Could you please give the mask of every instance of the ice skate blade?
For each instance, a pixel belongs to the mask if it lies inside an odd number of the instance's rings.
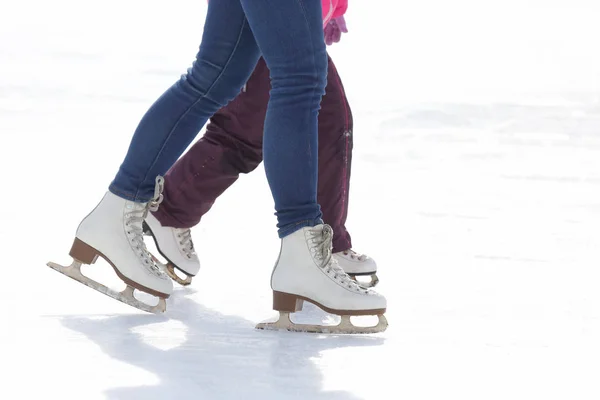
[[[189,275],[182,271],[186,276],[185,280],[181,278],[176,274],[174,265],[169,263],[166,265],[160,262],[155,256],[151,254],[151,256],[155,263],[174,281],[179,284],[183,286],[190,286],[193,277]]]
[[[280,312],[280,318],[275,322],[267,322],[259,323],[255,328],[262,330],[284,331],[327,334],[371,334],[383,332],[387,329],[388,325],[387,319],[383,314],[377,315],[378,319],[378,324],[370,327],[359,327],[352,324],[349,315],[343,315],[339,324],[330,326],[307,324],[297,324],[291,321],[289,312]]]
[[[368,282],[363,282],[357,279],[358,276],[366,276],[366,275],[349,275],[354,281],[358,283],[361,287],[366,288],[372,288],[376,286],[379,282],[379,280],[375,272],[374,274],[367,275],[370,277],[370,281]]]
[[[177,275],[175,271],[175,267],[171,264],[170,263],[166,266],[165,271],[169,277],[177,283],[183,286],[187,286],[191,284],[192,280],[192,276],[186,274],[186,278],[184,279],[183,279]]]
[[[164,313],[166,310],[166,302],[164,298],[159,298],[158,304],[154,306],[149,305],[136,299],[133,294],[135,289],[129,285],[121,292],[118,292],[109,288],[102,284],[89,278],[82,274],[80,268],[82,263],[73,259],[72,265],[66,267],[52,262],[48,262],[47,266],[97,291],[126,304],[146,312],[157,314]]]

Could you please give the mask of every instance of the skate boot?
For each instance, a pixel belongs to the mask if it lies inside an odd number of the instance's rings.
[[[152,213],[148,213],[143,225],[145,234],[152,237],[158,251],[166,260],[167,264],[163,266],[170,277],[179,284],[186,286],[190,284],[193,278],[198,272],[200,268],[200,263],[192,242],[191,233],[190,229],[182,229],[167,227],[163,227],[156,217]],[[175,269],[179,270],[187,276],[184,280],[176,274]]]
[[[338,264],[336,259],[332,254],[332,245],[333,231],[329,225],[319,225],[314,227],[305,227],[283,238],[279,258],[274,268],[271,279],[271,286],[273,290],[273,309],[280,312],[279,321],[272,323],[262,323],[257,325],[257,329],[266,329],[338,334],[363,333],[375,333],[384,331],[388,326],[384,315],[387,305],[385,297],[370,289],[363,288],[348,276]],[[328,326],[296,324],[290,320],[290,313],[302,310],[303,301],[311,302],[326,312],[342,316],[338,326]],[[375,327],[358,327],[351,324],[350,317],[362,315],[377,315],[380,321]]]
[[[376,274],[377,270],[377,266],[374,260],[366,255],[358,253],[351,249],[340,252],[334,253],[334,255],[340,266],[349,276],[355,280],[362,286],[367,288],[376,286],[379,280]],[[366,282],[357,280],[357,278],[362,276],[370,276],[370,281]]]
[[[66,267],[50,262],[48,266],[98,291],[129,305],[148,312],[158,313],[166,310],[166,300],[173,291],[173,283],[153,260],[143,241],[142,224],[149,210],[157,209],[158,205],[162,200],[162,177],[158,177],[154,199],[147,203],[138,203],[121,198],[108,191],[98,205],[79,225],[70,253],[73,260],[72,264]],[[127,284],[126,290],[119,293],[83,275],[80,270],[81,264],[94,264],[99,255],[112,266],[118,277]],[[134,288],[160,298],[157,306],[151,306],[134,298]]]

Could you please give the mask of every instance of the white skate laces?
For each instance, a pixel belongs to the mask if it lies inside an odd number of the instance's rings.
[[[182,229],[174,228],[178,235],[176,235],[179,240],[179,244],[181,249],[184,253],[188,259],[192,259],[193,254],[195,252],[191,235],[191,230],[188,228]]]
[[[357,252],[352,249],[348,249],[350,250],[343,251],[343,254],[347,256],[349,255],[351,258],[352,259],[356,259],[360,261],[364,261],[369,257],[366,255],[357,253]]]
[[[311,229],[307,231],[311,234],[310,243],[314,244],[310,248],[310,250],[316,260],[321,262],[320,268],[324,269],[326,273],[333,277],[336,281],[349,289],[364,293],[370,293],[370,291],[362,287],[347,274],[344,271],[339,265],[337,261],[333,256],[332,249],[333,229],[328,225],[323,225],[323,229]]]
[[[125,225],[127,229],[126,233],[130,239],[133,249],[136,250],[139,257],[142,262],[148,269],[152,273],[159,278],[168,279],[168,277],[156,263],[151,254],[147,249],[144,242],[143,231],[143,223],[147,216],[148,211],[156,211],[163,198],[162,191],[164,187],[164,178],[157,175],[154,196],[145,207],[133,210],[125,213]]]

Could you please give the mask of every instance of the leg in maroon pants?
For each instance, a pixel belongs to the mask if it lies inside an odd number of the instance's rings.
[[[198,223],[219,196],[238,179],[240,173],[247,173],[255,169],[262,160],[262,147],[263,125],[269,96],[270,84],[269,70],[261,58],[244,91],[212,117],[205,134],[169,171],[165,178],[164,200],[155,216],[163,226],[179,228],[190,228]],[[329,57],[326,93],[322,100],[319,116],[319,166],[318,201],[321,205],[324,222],[332,226],[334,233],[334,253],[351,249],[351,240],[345,226],[347,216],[352,146],[352,116],[341,80],[333,63]]]
[[[189,228],[195,226],[223,192],[236,181],[241,173],[249,173],[262,162],[263,126],[270,92],[270,75],[265,62],[261,59],[243,91],[230,103],[215,114],[211,119],[204,136],[170,169],[165,178],[164,199],[160,207],[147,221],[156,230],[170,229],[174,231],[163,233],[170,241],[170,246],[164,243],[162,252],[156,235],[153,235],[161,254],[168,259],[170,276],[182,284],[188,284],[200,268],[197,256],[193,250]],[[353,124],[351,112],[339,74],[330,58],[328,64],[328,81],[325,94],[322,99],[318,121],[319,139],[318,201],[321,206],[324,222],[333,227],[333,251],[340,266],[350,275],[371,275],[372,281],[366,285],[376,285],[376,263],[369,257],[355,253],[352,249],[351,238],[345,226],[348,209]],[[186,281],[176,278],[173,267],[182,270],[188,277]]]
[[[318,122],[319,134],[319,153],[318,200],[321,206],[324,222],[332,226],[334,232],[333,243],[333,253],[349,250],[352,246],[350,235],[347,230],[345,224],[348,212],[349,188],[353,141],[353,122],[351,110],[340,78],[333,62],[329,58],[328,71],[328,81],[325,94],[322,99]]]
[[[270,83],[269,71],[262,57],[246,85],[245,90],[225,107],[221,109],[211,118],[204,135],[171,168],[165,176],[164,199],[155,215],[162,225],[177,228],[190,228],[198,224],[202,216],[210,209],[217,198],[238,179],[240,173],[248,173],[255,169],[262,161],[263,126],[269,97]]]

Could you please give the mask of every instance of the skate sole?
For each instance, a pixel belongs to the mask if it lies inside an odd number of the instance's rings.
[[[259,323],[255,328],[261,330],[281,331],[326,334],[372,334],[384,332],[388,326],[387,318],[383,315],[377,315],[378,319],[378,324],[370,327],[362,327],[353,325],[350,319],[351,315],[343,315],[339,324],[330,326],[311,324],[297,324],[290,320],[290,312],[280,312],[279,319],[275,322],[267,322]]]
[[[49,267],[97,291],[115,299],[144,311],[155,313],[166,311],[166,304],[165,300],[169,295],[146,287],[124,276],[106,256],[91,246],[76,237],[69,254],[73,259],[71,266],[64,266],[52,262],[46,263]],[[80,269],[82,264],[94,264],[100,255],[113,269],[117,275],[127,286],[125,290],[121,292],[114,291],[104,285],[89,278],[82,274]],[[159,298],[159,303],[155,306],[151,306],[136,299],[133,295],[134,288]]]
[[[299,295],[286,293],[278,291],[273,291],[273,309],[282,312],[292,312],[301,311],[302,309],[303,302],[306,301],[316,306],[329,313],[341,316],[347,315],[350,316],[355,316],[378,315],[386,313],[386,308],[359,310],[342,310],[329,308],[312,299]]]
[[[312,333],[343,334],[360,334],[379,333],[385,331],[388,326],[387,320],[384,315],[386,308],[365,310],[341,310],[328,308],[313,300],[302,296],[277,291],[273,291],[273,309],[280,312],[280,318],[274,322],[265,322],[257,324],[256,329],[271,330],[281,330]],[[315,305],[328,313],[341,316],[341,322],[337,325],[330,326],[307,324],[297,324],[290,320],[290,313],[301,311],[303,306],[304,300]],[[351,316],[367,316],[370,315],[377,315],[378,319],[378,325],[367,327],[361,327],[353,325],[350,319]]]
[[[73,259],[85,264],[94,264],[99,256],[103,258],[113,269],[119,278],[128,285],[132,286],[134,288],[160,298],[168,298],[170,295],[155,290],[142,285],[124,276],[112,262],[112,261],[101,252],[79,239],[75,238],[69,254]]]
[[[80,268],[82,264],[79,260],[74,259],[71,265],[66,267],[52,262],[48,262],[47,265],[48,266],[56,271],[97,291],[121,302],[146,312],[157,314],[164,313],[166,310],[166,303],[164,298],[160,297],[157,305],[153,306],[147,304],[136,299],[133,294],[135,288],[128,284],[125,290],[118,292],[111,289],[100,283],[89,278],[82,274]]]

